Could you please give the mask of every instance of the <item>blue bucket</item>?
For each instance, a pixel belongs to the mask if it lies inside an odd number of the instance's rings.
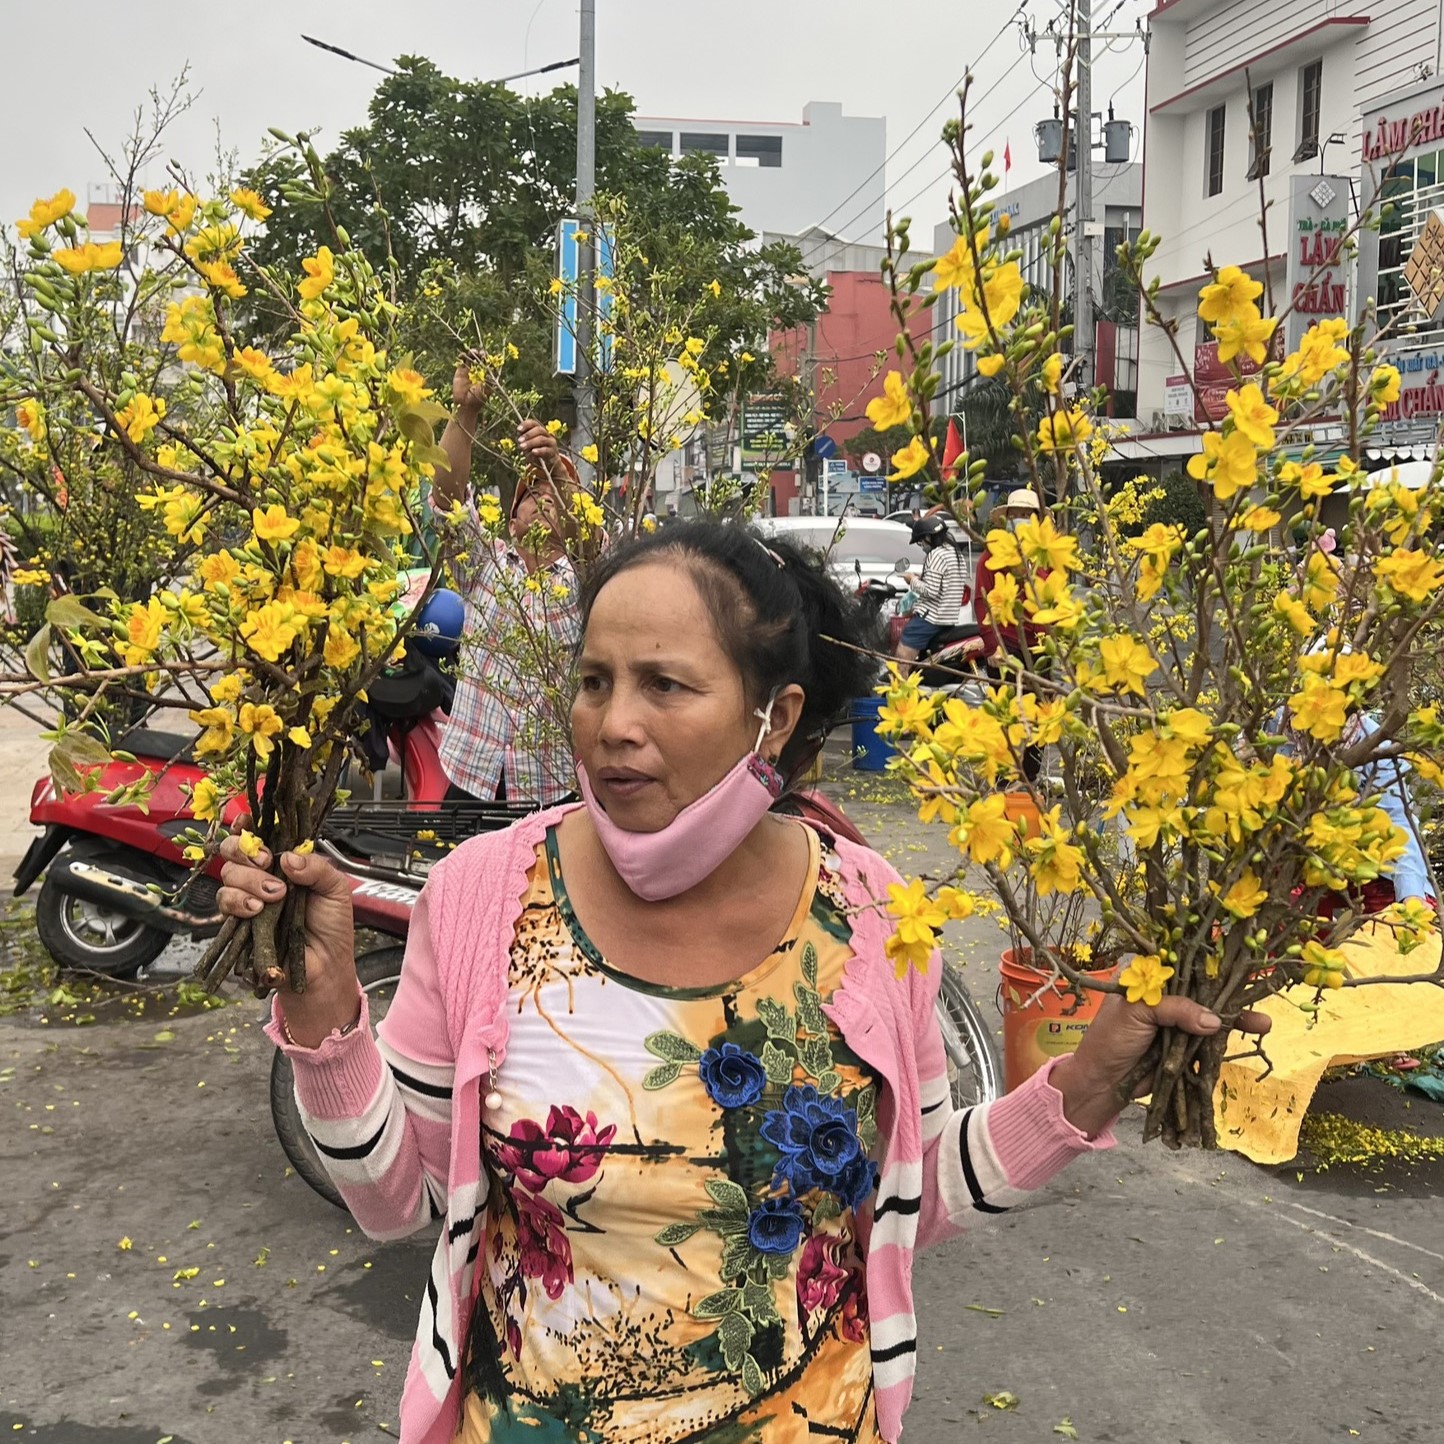
[[[883,772],[895,750],[889,739],[878,732],[879,715],[885,699],[878,697],[855,699],[852,705],[851,723],[852,727],[853,769],[869,772]]]

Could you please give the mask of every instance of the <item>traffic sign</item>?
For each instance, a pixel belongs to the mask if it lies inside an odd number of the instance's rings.
[[[858,478],[859,492],[863,494],[876,494],[887,495],[887,480],[881,476],[863,475]]]
[[[575,375],[577,367],[577,315],[580,262],[577,235],[580,228],[576,217],[565,217],[557,223],[557,274],[563,285],[554,336],[554,369],[557,375]],[[596,252],[596,275],[609,278],[613,275],[613,257],[611,239],[605,228],[595,227]],[[596,313],[599,320],[607,320],[613,307],[610,288],[597,293]],[[612,337],[604,334],[597,338],[600,364],[604,370],[611,363]]]
[[[824,433],[819,433],[813,440],[811,444],[814,456],[822,460],[829,460],[837,456],[838,448],[837,444],[831,437]]]
[[[882,459],[877,452],[868,452],[863,456],[862,461],[864,472],[869,475],[876,475],[881,473],[882,467]]]

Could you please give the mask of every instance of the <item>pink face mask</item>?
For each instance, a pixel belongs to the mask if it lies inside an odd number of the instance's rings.
[[[761,822],[783,790],[786,780],[758,751],[771,725],[771,701],[766,709],[755,712],[763,720],[755,746],[707,793],[680,811],[666,827],[651,833],[626,831],[611,820],[596,799],[583,766],[577,765],[580,787],[593,827],[618,874],[637,897],[653,902],[679,896],[710,876]]]

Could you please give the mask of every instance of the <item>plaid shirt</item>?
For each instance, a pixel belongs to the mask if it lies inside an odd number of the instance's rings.
[[[580,614],[577,579],[570,558],[564,557],[529,577],[518,552],[483,535],[473,515],[475,560],[466,582],[466,634],[462,643],[455,700],[442,740],[441,762],[451,782],[480,798],[493,799],[503,778],[508,799],[550,805],[575,790],[574,762],[562,728],[566,713],[560,696],[547,703],[536,680],[521,674],[529,669],[519,658],[541,654],[545,671],[555,671],[557,684],[565,680],[561,665],[580,639]]]

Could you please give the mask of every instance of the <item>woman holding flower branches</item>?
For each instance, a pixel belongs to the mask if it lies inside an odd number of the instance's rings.
[[[1005,1099],[954,1112],[934,1005],[942,967],[935,930],[969,908],[956,889],[933,900],[868,851],[774,810],[871,676],[854,607],[816,561],[732,524],[686,522],[615,548],[588,578],[572,728],[582,800],[467,842],[433,871],[417,907],[397,995],[374,1040],[356,978],[348,885],[318,856],[281,858],[281,879],[229,840],[220,906],[244,917],[286,886],[311,896],[307,989],[279,994],[268,1031],[293,1060],[304,1120],[359,1223],[377,1237],[401,1236],[445,1213],[401,1410],[403,1444],[493,1444],[542,1436],[609,1444],[787,1444],[816,1436],[867,1444],[898,1440],[918,1350],[911,1289],[913,1251],[1006,1211],[1080,1153],[1108,1146],[1124,1080],[1163,1024],[1210,1035],[1221,1020],[1185,999],[1106,1007],[1081,1048]],[[905,918],[894,938],[887,909]]]
[[[563,722],[547,698],[547,680],[565,672],[578,632],[578,582],[567,544],[577,525],[567,511],[577,487],[577,473],[546,426],[530,417],[519,422],[515,447],[527,468],[519,478],[504,534],[497,502],[489,496],[472,497],[470,485],[471,454],[487,386],[473,381],[469,361],[457,367],[453,385],[454,411],[440,441],[449,466],[437,468],[432,501],[466,517],[465,559],[456,563],[464,581],[467,638],[455,701],[443,739],[440,759],[453,785],[449,797],[554,803],[573,790],[572,771]]]

